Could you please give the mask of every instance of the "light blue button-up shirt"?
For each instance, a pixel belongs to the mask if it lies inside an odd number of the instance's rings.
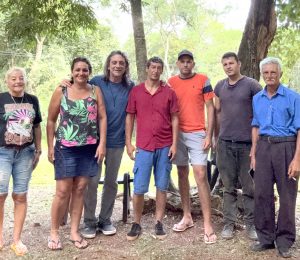
[[[292,136],[297,135],[297,132],[300,127],[300,95],[294,91],[280,84],[275,95],[268,97],[266,87],[261,91],[254,96],[252,104],[253,108],[253,115],[252,126],[259,127],[259,135],[278,136]]]

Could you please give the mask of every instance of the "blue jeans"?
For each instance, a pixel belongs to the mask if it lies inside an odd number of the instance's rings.
[[[243,191],[242,195],[244,207],[244,220],[247,225],[252,225],[254,221],[254,182],[249,173],[248,172],[250,168],[250,158],[249,156],[251,148],[251,143],[236,143],[227,141],[219,140],[217,147],[217,164],[224,187],[224,202],[223,206],[224,222],[226,224],[232,224],[236,222],[237,218],[237,183],[240,182]]]
[[[148,191],[152,169],[153,166],[154,171],[155,184],[156,188],[162,191],[167,191],[169,186],[170,174],[172,166],[171,162],[168,157],[169,147],[163,147],[165,148],[157,149],[152,152],[137,148],[136,153],[135,163],[133,171],[134,173],[134,193],[140,195],[147,193]]]
[[[0,147],[0,194],[7,194],[8,192],[10,178],[12,175],[13,181],[13,193],[18,194],[26,193],[28,190],[28,185],[31,178],[32,170],[33,170],[32,166],[35,148],[34,143],[22,149],[14,148]]]

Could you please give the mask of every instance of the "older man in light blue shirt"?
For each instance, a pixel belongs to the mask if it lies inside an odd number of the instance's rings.
[[[255,219],[254,221],[259,241],[251,246],[252,251],[263,251],[269,249],[277,248],[279,255],[286,258],[292,256],[290,249],[295,240],[296,233],[295,222],[295,209],[300,168],[300,95],[284,86],[279,82],[282,74],[280,60],[276,58],[266,58],[260,62],[261,73],[267,86],[260,92],[254,96],[253,103],[252,139],[251,160],[251,165],[255,172],[254,180],[255,184]],[[276,226],[275,219],[274,190],[274,183],[276,183],[277,189],[280,199],[280,203],[278,219]]]

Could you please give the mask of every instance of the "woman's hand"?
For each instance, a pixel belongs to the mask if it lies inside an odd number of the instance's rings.
[[[33,163],[33,171],[35,169],[39,161],[40,156],[41,154],[41,150],[35,150],[34,154]]]
[[[99,144],[96,151],[95,158],[99,158],[97,160],[98,164],[103,161],[104,158],[106,153],[106,149],[105,145],[101,144]]]
[[[55,159],[54,154],[54,148],[53,147],[49,147],[48,150],[48,161],[53,164]]]

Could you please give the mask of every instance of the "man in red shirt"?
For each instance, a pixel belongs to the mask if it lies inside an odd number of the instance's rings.
[[[159,79],[163,71],[163,61],[157,57],[153,57],[148,60],[147,65],[147,78],[145,82],[133,88],[129,96],[128,105],[126,110],[127,114],[126,121],[126,146],[129,157],[133,160],[135,159],[134,172],[134,193],[133,197],[134,221],[131,229],[127,236],[127,240],[135,240],[141,233],[141,228],[140,224],[144,202],[144,194],[148,192],[151,173],[153,166],[156,191],[156,217],[155,234],[157,238],[162,239],[166,237],[162,222],[164,215],[166,200],[166,194],[169,184],[170,174],[172,166],[171,163],[176,153],[178,130],[178,118],[177,114],[178,110],[177,99],[174,91]],[[131,142],[135,117],[137,122],[136,149]]]
[[[178,172],[179,187],[182,203],[183,213],[183,217],[181,221],[173,226],[173,230],[177,232],[181,232],[194,226],[191,214],[189,192],[189,163],[191,163],[198,188],[198,192],[202,209],[204,221],[204,242],[207,244],[215,243],[217,239],[212,226],[211,217],[211,209],[210,192],[206,174],[207,154],[211,144],[213,126],[214,112],[213,98],[214,94],[211,86],[210,81],[206,75],[193,72],[195,64],[193,55],[189,50],[184,50],[179,53],[177,64],[180,74],[169,79],[169,83],[177,95],[179,107],[179,128],[178,151],[174,162],[177,166]],[[205,106],[207,111],[207,129],[205,125]]]

